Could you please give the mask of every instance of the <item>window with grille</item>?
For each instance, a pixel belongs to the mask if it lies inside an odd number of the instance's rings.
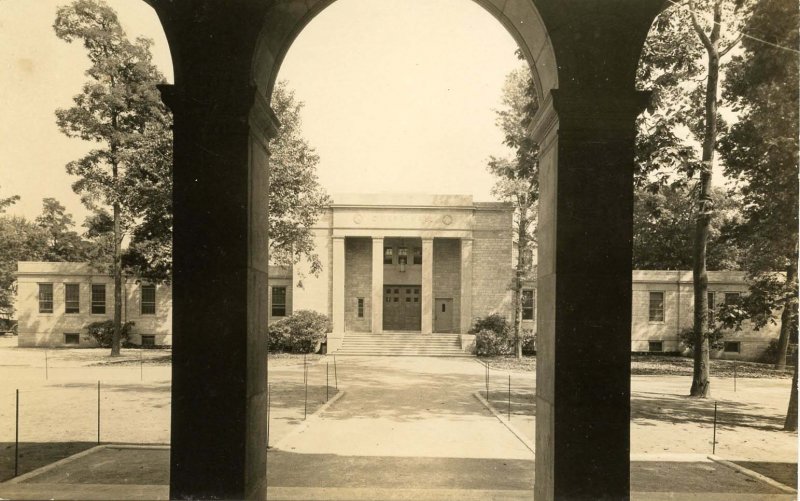
[[[665,318],[664,311],[664,292],[649,292],[649,321],[654,322],[663,322]]]
[[[733,342],[731,341],[728,341],[724,342],[724,352],[729,353],[740,353],[741,351],[741,342],[737,341]]]
[[[155,345],[155,335],[142,335],[141,338],[141,346],[144,347],[154,347]]]
[[[53,283],[38,283],[39,289],[38,293],[39,307],[39,313],[53,313]]]
[[[80,343],[80,337],[79,333],[65,333],[64,336],[64,344],[71,345],[76,345]]]
[[[364,316],[364,298],[357,298],[357,314],[358,318],[363,318]]]
[[[408,249],[404,247],[399,247],[398,250],[398,264],[406,265],[407,264],[408,256]]]
[[[414,247],[413,252],[413,264],[418,265],[422,264],[422,249],[419,247]]]
[[[663,352],[663,342],[661,341],[650,341],[649,344],[649,351],[652,352]]]
[[[80,313],[80,291],[79,284],[65,284],[65,313],[70,314],[75,314]]]
[[[141,294],[141,314],[156,314],[156,289],[155,285],[142,285],[140,290]]]
[[[385,247],[384,250],[384,264],[389,264],[389,265],[393,264],[393,248],[391,247]]]
[[[534,291],[531,289],[524,289],[522,292],[522,320],[534,320]]]
[[[91,314],[106,314],[106,284],[92,284],[91,309]]]
[[[271,313],[273,317],[282,317],[286,316],[286,287],[272,287],[272,298]]]

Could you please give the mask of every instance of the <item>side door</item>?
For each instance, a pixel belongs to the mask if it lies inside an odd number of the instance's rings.
[[[452,298],[435,298],[434,319],[434,332],[447,333],[452,332],[453,324],[453,302]]]

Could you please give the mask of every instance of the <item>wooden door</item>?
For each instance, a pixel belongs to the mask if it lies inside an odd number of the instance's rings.
[[[452,332],[453,326],[453,302],[452,298],[437,298],[435,301],[434,316],[434,331],[443,333]]]

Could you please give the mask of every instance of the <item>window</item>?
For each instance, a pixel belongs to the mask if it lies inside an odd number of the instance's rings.
[[[272,300],[271,313],[273,317],[282,317],[286,316],[286,287],[272,287]]]
[[[64,336],[64,344],[71,345],[75,345],[79,344],[80,340],[80,336],[79,333],[65,333]]]
[[[155,285],[150,284],[148,285],[142,285],[140,289],[141,297],[141,314],[156,314],[156,290]]]
[[[422,264],[422,249],[419,247],[414,247],[413,250],[413,264],[418,265]]]
[[[724,352],[729,353],[740,353],[741,347],[741,342],[737,341],[733,342],[731,341],[728,341],[724,342],[724,349],[723,347]]]
[[[664,322],[664,292],[649,292],[649,321],[654,322]]]
[[[649,352],[663,352],[663,342],[661,341],[649,341]]]
[[[399,247],[398,250],[398,264],[402,265],[406,265],[407,264],[408,256],[408,249],[404,247]]]
[[[39,283],[39,313],[53,313],[53,283]]]
[[[106,314],[106,284],[92,284],[91,309],[91,314]]]
[[[65,284],[65,313],[70,314],[80,313],[80,289],[79,284]]]
[[[141,346],[144,347],[154,347],[155,345],[155,335],[142,335],[141,338]]]
[[[725,292],[724,295],[724,304],[727,305],[735,304],[739,299],[741,295],[741,293],[737,292]]]
[[[708,328],[710,329],[714,329],[716,321],[716,311],[715,292],[708,292],[707,295],[708,310],[707,314]]]
[[[363,318],[364,316],[364,298],[357,298],[357,317],[359,318]]]
[[[389,265],[393,264],[393,248],[391,247],[385,247],[384,250],[384,264],[389,264]]]
[[[522,292],[522,320],[533,320],[534,316],[534,291],[531,289],[524,289]]]

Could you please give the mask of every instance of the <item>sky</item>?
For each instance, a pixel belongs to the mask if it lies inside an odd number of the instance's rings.
[[[471,193],[477,200],[489,200],[493,180],[485,168],[490,155],[509,155],[494,120],[506,74],[522,64],[515,55],[516,44],[502,26],[487,12],[470,0],[339,0],[315,17],[293,43],[279,73],[279,79],[287,80],[305,106],[302,113],[304,136],[322,158],[317,172],[328,193],[355,192]],[[87,213],[70,187],[75,178],[66,173],[65,164],[84,155],[93,145],[61,134],[56,127],[54,110],[71,106],[73,96],[79,92],[89,65],[81,44],[68,44],[55,36],[52,27],[57,6],[65,4],[65,0],[0,0],[0,196],[21,195],[21,200],[7,212],[32,218],[39,214],[43,197],[56,197],[81,222]],[[171,82],[172,70],[168,46],[155,13],[144,2],[131,0],[106,0],[116,10],[127,35],[152,38],[155,63]]]

